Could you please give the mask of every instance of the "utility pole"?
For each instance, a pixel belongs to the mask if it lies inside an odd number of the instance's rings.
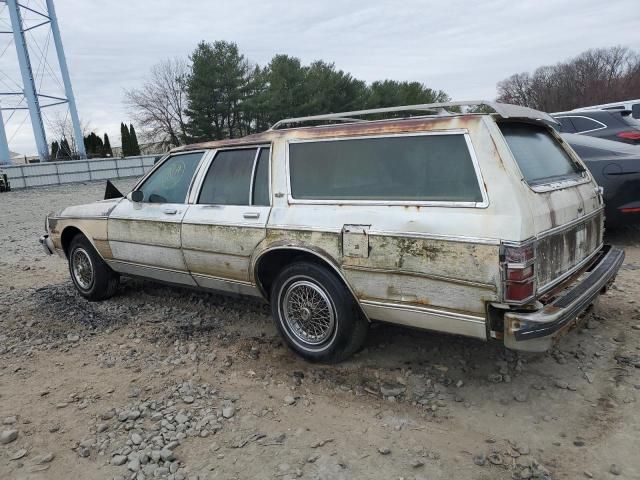
[[[2,113],[1,103],[0,105],[0,165],[5,164],[11,164],[11,160],[4,124]]]
[[[39,11],[37,6],[26,4],[17,0],[0,0],[0,3],[7,3],[12,28],[12,32],[0,32],[13,34],[22,80],[22,92],[0,92],[0,97],[4,95],[13,96],[24,96],[27,102],[27,107],[17,106],[4,108],[4,110],[29,110],[30,117],[40,162],[49,161],[49,147],[43,122],[42,109],[56,105],[67,104],[75,138],[77,153],[81,158],[86,158],[86,154],[82,132],[71,82],[54,5],[52,0],[46,0],[46,11]],[[65,97],[44,94],[38,91],[37,83],[33,73],[25,32],[49,24],[55,46],[60,73],[64,87]],[[23,9],[37,15],[39,23],[27,26],[24,22],[22,15]],[[0,161],[2,160],[3,138],[0,133]],[[47,62],[44,56],[40,61]]]

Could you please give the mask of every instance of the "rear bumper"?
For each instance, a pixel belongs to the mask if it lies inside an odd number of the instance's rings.
[[[45,234],[39,238],[39,243],[42,245],[43,249],[47,255],[52,255],[55,251],[53,243],[49,235]]]
[[[516,350],[539,352],[548,350],[556,339],[568,330],[575,324],[578,317],[593,304],[599,295],[613,282],[625,256],[624,251],[605,245],[597,259],[574,283],[562,292],[550,303],[546,305],[541,309],[533,312],[507,312],[504,317],[504,342],[507,347]]]

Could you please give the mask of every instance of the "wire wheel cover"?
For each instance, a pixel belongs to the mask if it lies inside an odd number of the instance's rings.
[[[291,333],[300,340],[308,344],[315,345],[321,344],[331,337],[335,327],[335,315],[333,305],[327,294],[317,284],[304,280],[291,283],[287,288],[283,300],[283,313],[284,319]]]
[[[72,257],[72,269],[74,278],[79,286],[84,290],[90,289],[93,282],[94,271],[93,270],[93,266],[88,253],[82,248],[78,248],[74,250]]]

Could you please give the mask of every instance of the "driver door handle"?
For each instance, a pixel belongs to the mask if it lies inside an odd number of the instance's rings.
[[[243,215],[244,218],[249,219],[258,219],[260,215],[260,213],[258,212],[245,212]]]
[[[173,208],[165,208],[164,210],[163,208],[163,213],[169,215],[174,215],[177,213],[177,209]]]

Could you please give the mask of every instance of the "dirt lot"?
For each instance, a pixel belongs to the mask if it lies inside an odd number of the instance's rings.
[[[640,478],[640,346],[640,229],[611,232],[608,241],[626,248],[627,258],[614,288],[603,298],[582,329],[570,333],[553,352],[539,356],[518,355],[495,344],[380,325],[372,327],[366,349],[350,361],[337,366],[312,365],[300,360],[282,345],[265,305],[246,300],[165,287],[140,280],[124,280],[117,297],[102,303],[88,303],[74,292],[63,259],[45,256],[37,242],[46,213],[65,206],[101,198],[104,186],[94,183],[0,193],[0,427],[0,479],[187,479],[512,479]]]

